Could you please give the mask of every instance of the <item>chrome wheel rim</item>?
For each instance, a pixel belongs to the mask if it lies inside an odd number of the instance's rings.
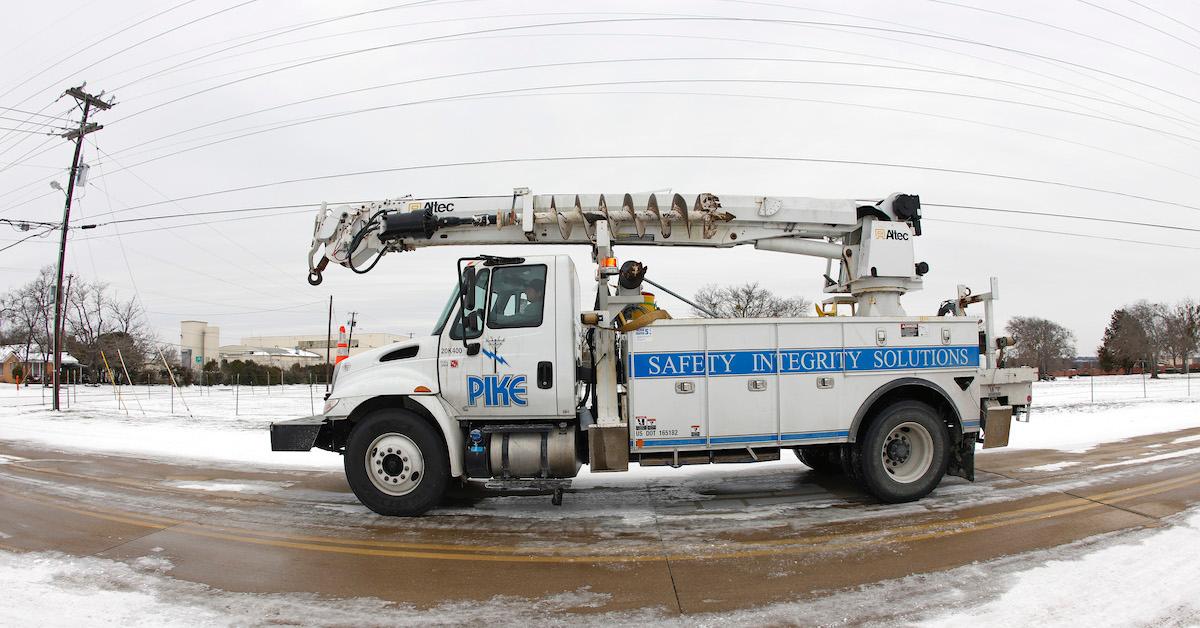
[[[396,433],[387,433],[377,437],[367,449],[365,460],[367,474],[374,486],[383,493],[393,496],[403,496],[415,490],[424,476],[424,463],[420,448],[407,436]]]
[[[892,429],[885,439],[880,452],[883,467],[894,481],[904,484],[915,482],[925,475],[932,463],[934,456],[933,438],[923,425],[913,422],[902,422]]]

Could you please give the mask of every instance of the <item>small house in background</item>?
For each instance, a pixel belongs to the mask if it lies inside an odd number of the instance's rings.
[[[52,381],[47,375],[53,370],[53,355],[42,352],[40,347],[33,346],[26,357],[24,345],[7,345],[0,347],[0,382],[7,383],[16,383],[14,369],[20,365],[23,371],[22,381],[34,383],[40,383]],[[65,375],[63,381],[75,381],[82,367],[79,361],[64,350],[62,354],[62,365],[65,373],[69,373],[69,377]]]

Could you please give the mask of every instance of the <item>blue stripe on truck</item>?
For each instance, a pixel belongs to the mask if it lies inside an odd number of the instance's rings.
[[[977,368],[980,362],[978,345],[940,345],[913,347],[873,347],[836,349],[802,349],[723,351],[657,352],[635,353],[631,355],[630,373],[635,378],[688,377],[864,371],[881,371],[958,368]]]
[[[786,433],[779,436],[772,434],[767,434],[736,436],[719,436],[708,439],[701,437],[661,439],[637,439],[642,441],[642,447],[675,446],[717,444],[762,442],[767,443],[773,443],[781,441],[792,441],[837,438],[848,438],[849,432],[845,430],[832,431],[797,433]],[[630,440],[631,447],[635,446],[635,441]]]

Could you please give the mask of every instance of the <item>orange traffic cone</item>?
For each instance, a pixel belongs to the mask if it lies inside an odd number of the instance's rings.
[[[347,339],[345,326],[340,326],[336,352],[335,364],[339,363],[349,357],[349,347]]]

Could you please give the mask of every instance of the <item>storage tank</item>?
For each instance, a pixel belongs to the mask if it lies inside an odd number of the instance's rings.
[[[209,325],[203,321],[181,321],[180,351],[181,359],[187,361],[183,366],[197,370],[210,360],[218,359],[219,353],[219,328]],[[200,363],[196,362],[196,357],[200,357]]]
[[[204,332],[204,336],[202,360],[201,364],[195,366],[200,367],[212,360],[219,360],[219,328],[215,326],[206,326]]]

